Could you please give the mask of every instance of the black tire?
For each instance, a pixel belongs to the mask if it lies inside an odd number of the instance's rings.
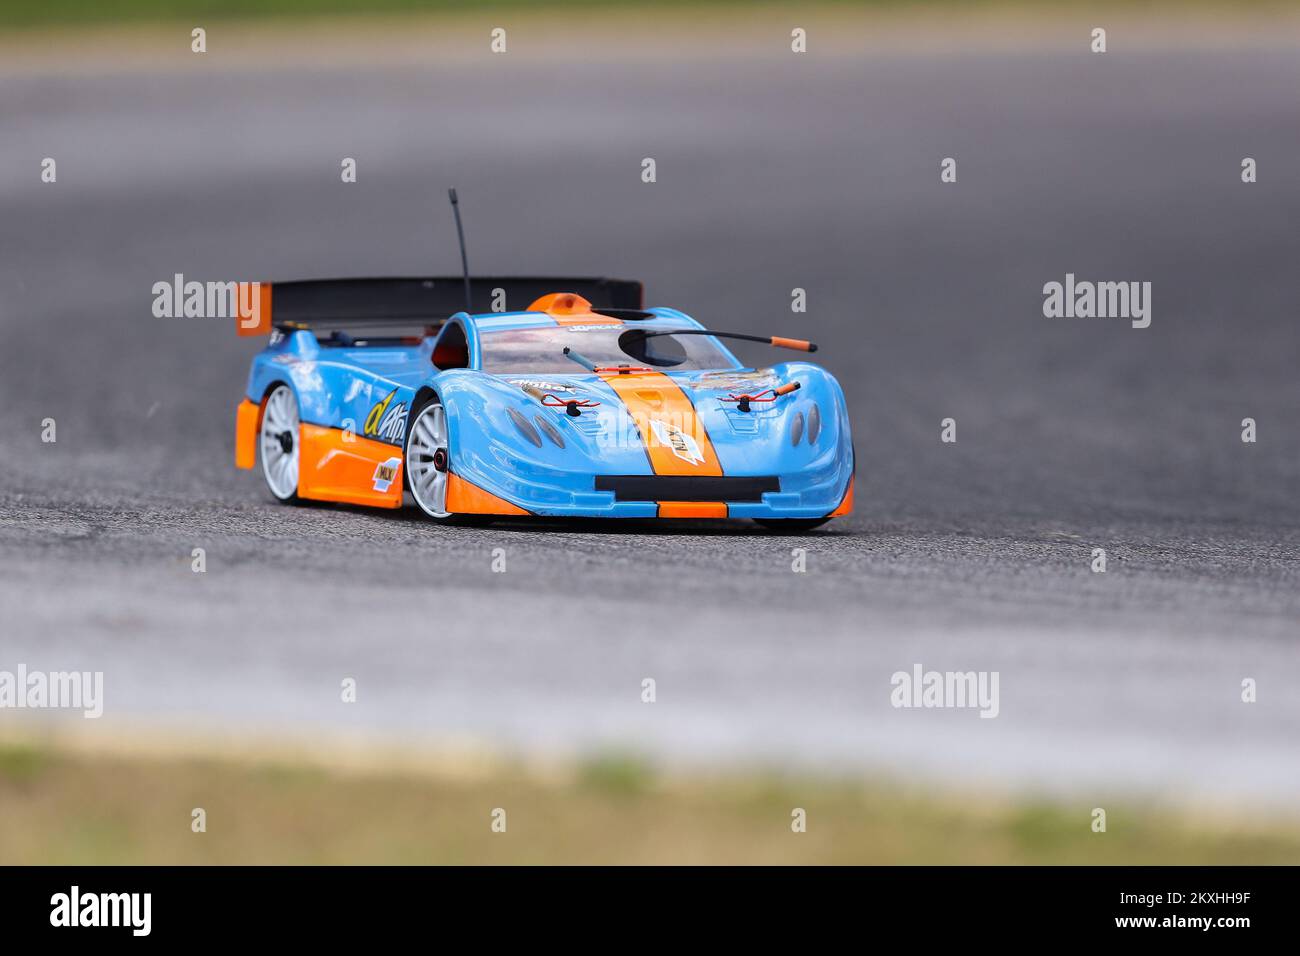
[[[446,510],[447,477],[450,473],[450,443],[445,411],[437,394],[428,397],[410,413],[403,445],[403,462],[404,482],[416,504],[428,519],[438,524],[454,524],[455,516]]]
[[[490,523],[492,516],[455,514],[445,511],[438,513],[430,508],[430,502],[423,500],[412,474],[411,445],[419,420],[431,406],[443,407],[440,399],[435,393],[422,402],[409,416],[407,431],[403,444],[403,479],[405,489],[410,492],[417,506],[423,513],[426,519],[436,524],[454,526],[480,526]],[[444,411],[441,415],[445,473],[449,475],[451,470],[450,431]],[[422,455],[423,460],[416,465],[416,478],[421,467],[433,463]],[[442,507],[446,509],[444,489]]]

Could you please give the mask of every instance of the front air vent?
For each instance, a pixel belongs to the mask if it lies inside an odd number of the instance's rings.
[[[565,442],[563,437],[553,423],[547,420],[543,416],[539,415],[534,418],[537,425],[556,446],[562,449],[565,448]]]
[[[662,501],[761,502],[763,493],[780,491],[780,482],[776,476],[698,476],[633,475],[629,476],[595,476],[596,491],[612,491],[617,501]]]
[[[527,440],[538,448],[542,447],[542,440],[535,427],[519,412],[513,408],[508,408],[507,411],[511,419],[519,431]]]

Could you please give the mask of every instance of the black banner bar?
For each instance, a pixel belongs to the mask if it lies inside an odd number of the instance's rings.
[[[665,942],[682,938],[670,929],[724,929],[733,943],[782,928],[797,935],[843,931],[865,941],[903,936],[927,952],[935,942],[964,940],[984,948],[1001,941],[1125,939],[1180,947],[1192,940],[1209,940],[1221,948],[1292,929],[1297,871],[1292,868],[753,868],[571,869],[481,868],[129,868],[51,867],[0,870],[0,917],[7,942],[76,942],[81,945],[148,938],[170,943],[237,943],[285,940],[334,946],[349,940],[401,942],[417,927],[446,934],[448,943],[466,930],[529,930],[543,946],[561,923],[567,936],[589,934],[595,921],[623,920],[629,940],[647,932]]]

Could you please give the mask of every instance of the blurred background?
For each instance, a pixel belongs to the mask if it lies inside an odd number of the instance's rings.
[[[1296,241],[1300,209],[1300,10],[1293,4],[499,2],[482,4],[276,0],[0,3],[0,669],[103,671],[105,716],[0,709],[0,861],[1296,862],[1300,716]],[[738,525],[439,528],[407,512],[273,504],[258,475],[233,469],[233,416],[256,344],[217,320],[153,318],[154,282],[457,273],[447,186],[460,190],[472,270],[485,274],[591,274],[643,279],[648,303],[675,306],[718,328],[810,337],[846,391],[859,455],[855,516],[798,539]],[[927,669],[1000,672],[1000,716],[892,708],[890,676],[919,663]],[[1152,322],[1044,318],[1042,287],[1066,277],[1152,283]],[[222,826],[197,839],[188,828],[192,806],[218,807]],[[489,812],[511,813],[510,839],[492,842]],[[809,833],[790,833],[793,807],[809,811]],[[1096,807],[1109,809],[1107,834],[1090,831]],[[806,548],[807,573],[792,573],[792,548]]]

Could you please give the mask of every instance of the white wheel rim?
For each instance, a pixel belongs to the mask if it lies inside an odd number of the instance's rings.
[[[283,500],[291,497],[296,493],[298,484],[300,431],[298,410],[293,393],[287,386],[279,386],[271,394],[264,409],[261,433],[261,458],[264,475],[269,488],[276,497]]]
[[[406,455],[406,474],[413,497],[422,510],[433,517],[445,517],[449,514],[446,510],[447,477],[449,464],[445,409],[436,400],[421,411],[411,426]],[[435,464],[435,458],[441,450],[442,471]]]

